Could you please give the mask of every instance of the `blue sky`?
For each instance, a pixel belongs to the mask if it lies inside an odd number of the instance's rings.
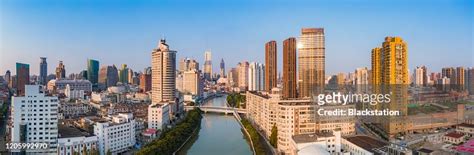
[[[0,74],[4,74],[7,69],[15,72],[15,62],[30,63],[31,74],[38,74],[40,56],[48,57],[48,72],[52,73],[60,60],[65,62],[67,74],[76,73],[86,68],[86,58],[98,59],[101,65],[119,65],[124,63],[136,71],[151,65],[151,52],[161,37],[165,36],[170,48],[178,51],[178,57],[189,57],[197,59],[202,64],[205,50],[211,48],[215,72],[222,57],[228,68],[233,67],[241,60],[264,62],[264,45],[267,41],[276,40],[278,44],[279,64],[281,70],[282,41],[289,37],[298,37],[302,27],[324,27],[326,36],[326,66],[327,74],[352,71],[359,67],[370,67],[370,50],[381,44],[385,36],[400,36],[408,43],[409,53],[409,66],[412,70],[417,65],[426,65],[430,71],[439,71],[442,66],[474,66],[473,33],[473,2],[468,0],[399,0],[395,1],[381,0],[376,1],[370,0],[303,1],[263,0],[257,1],[245,0],[239,1],[235,0],[191,1],[184,0],[170,1],[121,0],[72,0],[68,1],[56,0],[1,0],[0,5]]]

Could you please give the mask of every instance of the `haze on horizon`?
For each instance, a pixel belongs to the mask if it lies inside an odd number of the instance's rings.
[[[426,65],[429,72],[434,71],[440,72],[443,66],[461,66],[474,67],[473,33],[474,19],[473,2],[469,0],[422,0],[414,2],[409,0],[395,1],[384,0],[376,1],[367,0],[309,1],[269,1],[234,0],[228,1],[209,0],[201,1],[161,1],[133,0],[116,1],[110,0],[88,1],[80,0],[64,1],[56,0],[34,1],[25,0],[13,1],[0,1],[0,76],[8,69],[15,75],[15,62],[30,63],[30,74],[38,74],[40,57],[48,57],[48,73],[52,73],[60,60],[65,62],[67,75],[77,73],[86,68],[86,62],[88,58],[99,60],[101,66],[126,64],[135,71],[142,71],[151,64],[151,50],[157,46],[159,40],[164,36],[171,49],[178,51],[178,58],[189,57],[194,58],[203,64],[204,50],[211,49],[212,53],[214,71],[218,71],[219,63],[222,57],[226,63],[226,71],[242,60],[264,62],[264,44],[271,40],[276,40],[278,45],[278,65],[281,72],[282,52],[282,41],[289,37],[299,37],[301,28],[306,27],[325,27],[326,47],[326,74],[331,75],[340,72],[353,72],[355,68],[364,67],[370,68],[370,50],[380,45],[386,36],[400,36],[408,43],[409,63],[410,71],[416,66]]]

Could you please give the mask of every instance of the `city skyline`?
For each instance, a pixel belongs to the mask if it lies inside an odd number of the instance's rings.
[[[370,67],[370,50],[381,42],[379,38],[390,36],[399,36],[409,43],[409,70],[422,65],[427,66],[429,72],[440,72],[442,67],[473,66],[471,35],[464,32],[472,32],[472,8],[468,1],[443,2],[439,1],[420,7],[423,3],[410,3],[406,1],[397,4],[385,1],[373,3],[359,3],[349,10],[347,4],[325,2],[275,3],[273,9],[259,7],[265,5],[259,2],[244,2],[232,7],[226,3],[208,2],[196,6],[197,11],[201,5],[209,4],[208,11],[189,17],[182,13],[165,17],[150,13],[152,8],[141,3],[127,2],[120,3],[121,9],[129,10],[144,9],[136,14],[142,18],[134,19],[127,15],[117,13],[120,9],[97,5],[90,7],[88,2],[72,6],[68,3],[61,3],[55,6],[45,5],[33,8],[34,3],[2,2],[2,14],[0,65],[0,72],[4,74],[8,70],[15,72],[15,62],[30,64],[30,72],[35,75],[39,75],[39,65],[40,57],[48,57],[48,75],[58,66],[58,62],[62,60],[66,66],[67,74],[79,72],[87,68],[87,58],[100,61],[100,66],[126,64],[135,71],[141,71],[150,65],[149,51],[163,35],[179,51],[178,58],[191,57],[202,63],[204,50],[211,49],[213,53],[213,62],[225,59],[228,68],[236,66],[238,62],[244,61],[264,63],[264,43],[274,39],[277,43],[277,51],[282,51],[283,40],[289,37],[298,37],[300,29],[306,27],[321,27],[325,29],[326,41],[326,75],[333,75],[340,72],[352,72],[356,67]],[[155,28],[133,29],[153,22],[153,17],[174,21]],[[166,3],[162,6],[149,1],[150,6],[162,7],[166,10],[176,8],[180,4],[184,7],[191,7],[194,3]],[[126,26],[116,26],[107,31],[103,21],[116,24],[119,17],[125,17],[123,23],[138,22],[130,25],[130,29]],[[393,18],[389,21],[385,21],[386,26],[374,22],[375,17],[379,18],[385,15]],[[209,17],[215,17],[215,13],[222,13],[223,17],[218,18],[209,29],[204,21],[214,21]],[[74,21],[67,23],[56,31],[51,30],[56,22],[64,23],[63,18]],[[384,9],[383,4],[402,10],[398,15]],[[222,5],[232,10],[239,6],[248,11],[234,12],[221,10]],[[422,18],[436,15],[439,8],[447,9],[446,15],[440,15],[435,18]],[[98,27],[77,27],[77,22],[90,22]],[[282,16],[288,9],[287,5],[301,8],[302,9]],[[197,22],[195,26],[175,26],[197,21],[201,19],[207,19],[202,22]],[[107,13],[102,17],[94,17],[101,9]],[[341,9],[355,13],[351,16],[336,10]],[[31,12],[40,12],[46,8],[50,11],[32,16]],[[281,18],[288,19],[288,22],[282,23],[275,21]],[[282,52],[278,52],[278,62],[282,61]],[[249,22],[255,22],[255,26],[247,29]],[[302,3],[315,4],[310,7],[303,7]],[[218,65],[213,65],[213,72],[218,72]],[[372,9],[379,14],[375,16],[370,15]],[[235,17],[237,22],[229,21],[229,17]],[[282,64],[278,64],[278,71],[282,72]],[[22,25],[36,25],[27,29]],[[98,36],[95,40],[88,41],[92,36]],[[123,39],[117,39],[117,35],[124,35]],[[63,16],[53,16],[57,13],[63,13]],[[256,34],[263,34],[250,37],[245,35]],[[327,7],[335,10],[317,9]],[[34,20],[28,20],[36,16],[40,18]],[[136,58],[130,59],[131,52]],[[175,32],[184,28],[185,32]],[[197,29],[203,30],[188,34]],[[73,11],[79,11],[80,17]],[[135,33],[142,34],[138,37]],[[268,19],[261,17],[268,16]]]

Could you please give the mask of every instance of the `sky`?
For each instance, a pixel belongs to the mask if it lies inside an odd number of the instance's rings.
[[[204,50],[211,50],[214,70],[218,71],[220,59],[224,58],[228,70],[242,60],[264,63],[264,44],[272,39],[278,42],[278,65],[281,72],[282,60],[282,41],[289,37],[299,37],[302,27],[321,27],[325,29],[326,49],[326,74],[330,75],[342,72],[351,72],[360,67],[370,67],[370,49],[380,46],[386,36],[401,36],[407,43],[410,70],[417,66],[426,65],[429,71],[440,72],[443,66],[461,66],[470,67],[474,66],[473,34],[474,18],[473,2],[469,0],[376,0],[310,0],[306,1],[264,0],[203,0],[199,1],[183,0],[168,1],[122,0],[1,0],[0,5],[0,76],[10,69],[15,74],[15,62],[30,63],[30,74],[38,74],[40,57],[47,57],[48,73],[52,73],[60,60],[64,61],[67,74],[78,73],[86,68],[86,62],[88,58],[99,60],[101,66],[126,64],[135,71],[141,71],[151,65],[151,52],[161,38],[165,38],[171,49],[177,51],[178,59],[185,57],[194,58],[203,64]]]

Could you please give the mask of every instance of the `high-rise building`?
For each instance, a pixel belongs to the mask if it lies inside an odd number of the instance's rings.
[[[369,87],[368,86],[369,76],[367,67],[363,67],[365,68],[357,68],[355,71],[355,76],[354,83],[356,87],[357,92],[360,93],[365,93],[367,92]]]
[[[11,87],[10,84],[11,86],[10,82],[11,84],[11,74],[10,70],[7,70],[4,76],[4,78],[8,86]]]
[[[227,76],[229,80],[230,86],[234,87],[238,85],[238,72],[237,68],[231,68],[229,71]]]
[[[221,78],[225,78],[226,77],[225,74],[226,74],[225,69],[225,63],[222,57],[220,64],[220,76]]]
[[[456,70],[455,74],[456,74],[454,81],[455,79],[455,86],[457,89],[457,90],[461,91],[465,90],[465,71],[464,67],[457,67]]]
[[[272,41],[274,40],[267,42],[265,45],[265,91],[270,92],[272,88],[276,87],[277,85],[277,71],[278,73],[277,66],[277,45],[276,41]]]
[[[181,73],[185,71],[192,70],[198,70],[199,72],[199,64],[196,60],[188,58],[182,58],[179,62],[179,72]]]
[[[419,67],[417,66],[414,71],[414,82],[415,86],[426,86],[428,82],[427,70],[428,69],[424,66]]]
[[[58,79],[62,79],[66,78],[66,74],[65,65],[64,66],[63,61],[59,61],[58,67],[57,65],[55,72],[56,74],[56,78]]]
[[[129,82],[128,80],[128,76],[129,72],[127,71],[129,71],[126,64],[122,64],[122,65],[120,69],[118,75],[119,73],[119,81],[124,84],[128,83]]]
[[[53,154],[57,152],[56,147],[58,135],[58,107],[59,101],[57,96],[47,96],[39,85],[25,85],[23,87],[25,91],[22,96],[16,96],[12,97],[12,119],[13,124],[11,130],[11,141],[14,143],[46,143],[49,145],[49,149],[43,150],[26,150],[27,153],[32,153]],[[18,152],[21,150],[10,150],[13,152]]]
[[[407,44],[399,37],[386,37],[380,50],[372,50],[372,62],[373,82],[375,89],[374,89],[376,93],[385,94],[391,94],[391,102],[387,104],[377,104],[377,109],[382,110],[380,109],[398,110],[401,114],[398,116],[381,116],[377,121],[382,129],[391,137],[399,133],[405,133],[407,128],[405,122],[407,114],[408,92],[409,77],[408,68],[408,53]]]
[[[298,46],[298,59],[299,97],[312,97],[312,96],[322,92],[324,90],[325,78],[325,37],[323,28],[303,28],[301,34]]]
[[[470,67],[472,68],[467,68],[466,71],[466,88],[468,91],[470,95],[474,95],[474,67]]]
[[[87,64],[87,78],[95,87],[98,83],[98,79],[99,65],[99,61],[91,59],[88,59]]]
[[[48,58],[44,57],[40,57],[40,69],[39,82],[41,85],[45,85],[47,83],[46,79],[47,81],[47,63],[46,59]]]
[[[454,78],[455,74],[455,69],[451,67],[446,67],[448,68],[442,68],[442,76],[440,78],[446,77],[449,78]]]
[[[128,68],[127,73],[128,73],[127,76],[127,83],[129,83],[129,84],[133,82],[134,73],[132,69],[130,68]]]
[[[237,67],[238,83],[238,87],[242,88],[240,89],[243,90],[247,90],[248,86],[248,73],[249,63],[247,61],[243,61],[243,62],[238,63]]]
[[[297,96],[297,72],[296,67],[297,69],[296,50],[296,38],[291,37],[285,40],[284,39],[283,46],[283,94],[282,92],[284,98],[296,98]]]
[[[266,78],[265,71],[265,66],[262,64],[254,62],[251,62],[248,68],[248,90],[251,91],[261,91],[265,89],[265,82]]]
[[[205,59],[204,66],[204,78],[207,80],[211,80],[212,76],[212,62],[211,51],[205,51],[205,56],[204,54]]]
[[[146,69],[145,67],[144,73],[140,75],[140,90],[144,92],[147,92],[151,90],[151,84],[152,86],[151,77],[152,79],[151,75],[152,75],[151,67],[147,67]]]
[[[111,86],[116,86],[117,82],[119,81],[119,77],[117,69],[115,65],[111,66],[105,66],[101,67],[101,68],[99,72],[99,80],[98,82],[103,89],[107,88]]]
[[[17,63],[16,64],[16,85],[17,95],[20,96],[24,95],[25,93],[25,85],[29,84],[30,82],[30,71],[29,64]]]
[[[183,73],[183,83],[182,85],[184,94],[189,94],[197,96],[201,96],[202,93],[201,86],[200,72],[196,70],[188,70]]]
[[[152,103],[158,103],[164,101],[169,101],[173,102],[175,100],[176,74],[176,51],[170,50],[168,45],[166,44],[166,40],[162,39],[159,44],[157,48],[152,50]]]

